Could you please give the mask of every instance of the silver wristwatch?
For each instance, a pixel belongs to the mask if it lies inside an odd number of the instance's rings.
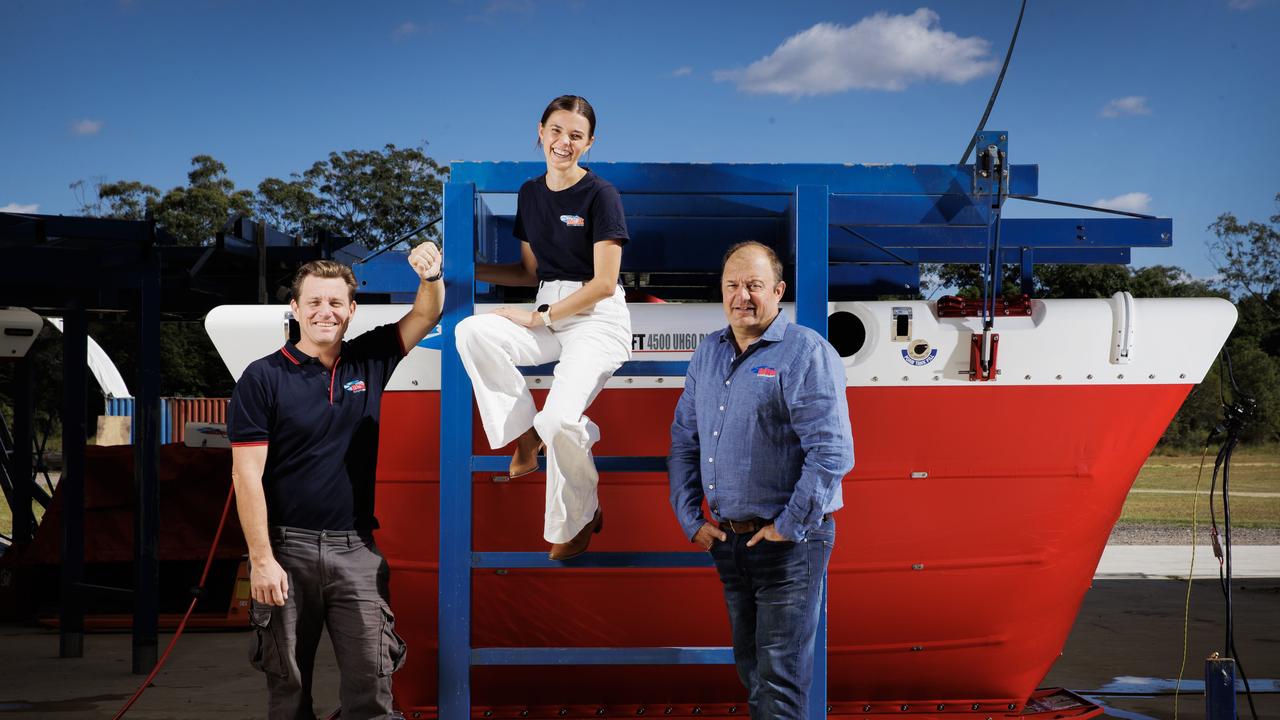
[[[549,328],[551,327],[550,305],[545,303],[540,305],[535,309],[541,318],[544,325]]]

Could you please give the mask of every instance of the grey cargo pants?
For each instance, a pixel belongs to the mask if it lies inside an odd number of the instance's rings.
[[[339,692],[343,720],[390,718],[392,710],[391,675],[403,664],[406,652],[404,642],[395,632],[393,615],[388,604],[389,567],[370,537],[356,532],[315,531],[273,526],[270,531],[273,554],[288,576],[289,590],[285,606],[252,604],[250,616],[255,630],[251,652],[251,663],[266,674],[269,694],[268,717],[272,720],[314,720],[316,716],[312,703],[313,666],[322,628],[328,627],[341,677]]]

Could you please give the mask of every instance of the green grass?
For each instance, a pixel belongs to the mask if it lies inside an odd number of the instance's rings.
[[[1134,488],[1153,489],[1172,489],[1190,491],[1194,489],[1200,462],[1200,457],[1152,457],[1147,461],[1134,484]],[[1230,471],[1230,490],[1244,492],[1280,492],[1280,456],[1264,457],[1255,456],[1249,457],[1235,456],[1232,461]],[[1200,481],[1202,491],[1208,490],[1213,474],[1214,456],[1205,458],[1203,475]]]
[[[1155,523],[1190,527],[1194,502],[1198,523],[1207,525],[1209,521],[1209,491],[1213,470],[1214,455],[1206,457],[1199,487],[1200,496],[1193,495],[1202,458],[1198,455],[1154,456],[1147,461],[1134,484],[1134,489],[1177,491],[1168,493],[1152,492],[1133,492],[1127,498],[1121,517],[1121,522]],[[1237,527],[1280,528],[1280,451],[1270,447],[1238,452],[1233,457],[1230,477],[1232,524]],[[1218,490],[1215,494],[1216,513],[1220,524],[1222,520],[1220,476]],[[1234,493],[1276,493],[1268,497],[1239,496]]]
[[[7,503],[0,496],[0,533],[7,537],[12,537],[12,517],[10,509]],[[44,509],[34,502],[33,507],[37,525],[38,525],[43,515]]]

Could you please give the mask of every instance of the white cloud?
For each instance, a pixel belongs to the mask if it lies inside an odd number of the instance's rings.
[[[10,203],[0,208],[0,212],[26,214],[32,214],[38,212],[39,204],[26,204]]]
[[[418,24],[411,21],[405,21],[396,27],[392,32],[393,39],[400,40],[407,38],[423,30]]]
[[[97,135],[101,130],[103,126],[103,121],[88,119],[83,119],[72,123],[72,131],[77,135],[85,136],[90,135]]]
[[[692,74],[693,70],[692,66],[685,65],[677,68],[672,72],[672,77],[681,77],[688,76]]]
[[[1129,192],[1110,198],[1103,198],[1095,200],[1091,205],[1122,211],[1135,213],[1148,214],[1150,210],[1151,196],[1144,192]]]
[[[1107,118],[1114,118],[1129,115],[1146,115],[1152,113],[1147,104],[1147,98],[1143,96],[1127,96],[1110,100],[1100,111],[1101,116]]]
[[[996,69],[997,63],[988,57],[989,41],[979,37],[961,37],[941,29],[938,14],[927,8],[921,8],[909,15],[895,15],[879,12],[849,26],[820,23],[787,39],[770,54],[743,68],[714,71],[715,80],[735,82],[740,90],[752,93],[773,93],[797,97],[830,94],[854,89],[900,91],[916,81],[938,80],[953,83],[964,83]]]

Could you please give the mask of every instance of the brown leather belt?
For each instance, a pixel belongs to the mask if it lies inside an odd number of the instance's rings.
[[[772,521],[756,517],[743,520],[721,520],[720,525],[720,529],[728,532],[732,532],[736,534],[753,534],[757,532],[762,528],[772,523]]]
[[[753,534],[757,532],[761,529],[773,523],[773,521],[756,517],[743,520],[721,520],[719,524],[720,529],[728,532],[732,532],[736,534]],[[828,513],[823,515],[822,521],[825,522],[832,516]]]

